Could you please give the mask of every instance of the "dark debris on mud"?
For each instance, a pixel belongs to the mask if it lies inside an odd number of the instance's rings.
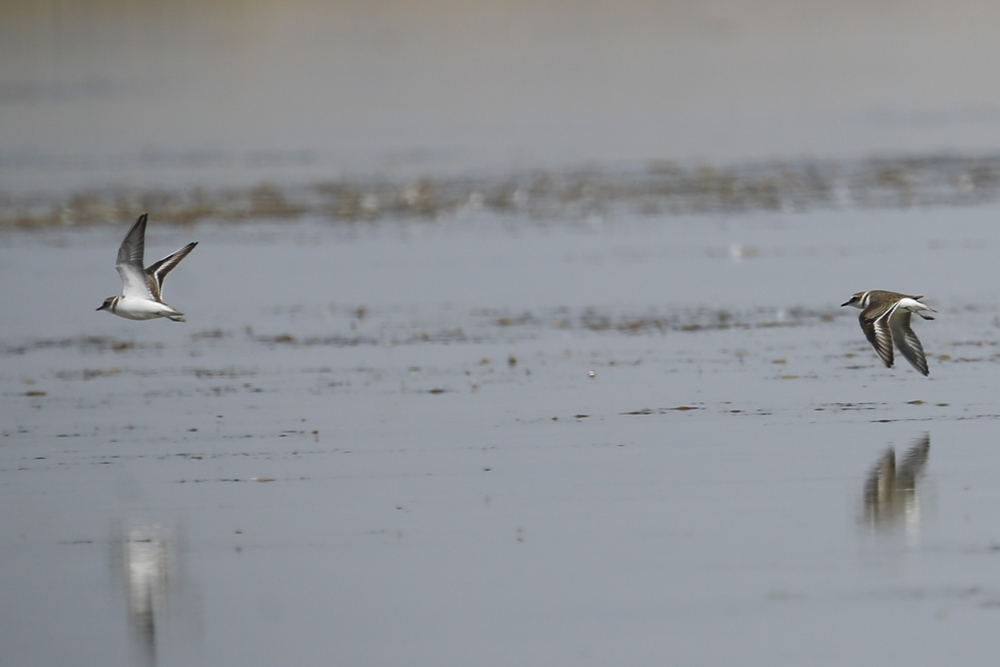
[[[652,311],[640,314],[618,313],[591,307],[576,311],[565,306],[543,310],[514,312],[494,309],[478,309],[471,312],[465,327],[442,326],[432,327],[410,324],[380,327],[380,335],[357,334],[353,335],[298,336],[288,332],[251,336],[253,341],[272,347],[346,347],[384,345],[397,346],[421,344],[488,343],[519,338],[533,338],[548,330],[554,330],[632,335],[653,335],[674,332],[692,333],[726,330],[809,326],[833,321],[837,311],[798,308],[781,309],[767,308],[742,311],[704,308],[679,309],[664,313]]]
[[[696,410],[702,410],[706,409],[703,407],[687,405],[682,405],[668,408],[656,408],[658,409],[645,408],[637,410],[624,412],[619,414],[632,416],[641,415],[664,414],[672,412],[684,412]]]
[[[800,308],[778,309],[769,308],[742,311],[704,308],[679,309],[668,312],[622,313],[593,307],[575,311],[564,306],[545,310],[512,312],[494,309],[477,309],[472,311],[464,327],[447,325],[427,326],[412,323],[380,324],[376,313],[371,314],[372,326],[380,331],[378,335],[362,333],[319,335],[306,335],[288,332],[260,334],[249,331],[215,329],[193,333],[189,340],[194,346],[242,339],[271,348],[355,347],[362,346],[404,346],[426,344],[472,344],[535,338],[551,330],[635,336],[719,331],[733,329],[758,329],[807,326],[832,322],[837,311]],[[41,338],[13,343],[0,341],[0,357],[26,354],[35,351],[58,349],[71,349],[86,353],[121,353],[136,350],[163,349],[163,342],[147,342],[104,336],[82,336],[73,338],[55,339]]]
[[[38,350],[57,349],[73,349],[86,353],[125,352],[137,349],[162,349],[162,343],[157,342],[149,343],[106,336],[81,336],[72,338],[54,339],[41,338],[14,344],[0,342],[0,356],[19,355]]]
[[[521,173],[396,181],[390,178],[344,178],[288,188],[266,183],[244,188],[194,188],[183,190],[108,188],[53,195],[0,192],[0,228],[123,223],[144,212],[154,212],[158,223],[191,224],[200,221],[292,220],[307,216],[345,223],[397,219],[434,219],[469,210],[483,210],[502,215],[515,214],[545,221],[589,219],[620,211],[652,216],[850,208],[900,208],[947,205],[973,205],[1000,200],[1000,155],[929,154],[856,160],[771,160],[718,166],[659,161],[634,169],[529,170]]]

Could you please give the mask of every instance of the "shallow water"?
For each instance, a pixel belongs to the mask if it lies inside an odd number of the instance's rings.
[[[598,226],[493,216],[343,227],[317,220],[273,225],[150,227],[146,254],[158,257],[193,239],[201,244],[168,279],[166,300],[187,313],[189,323],[131,322],[91,311],[118,283],[110,261],[121,230],[110,228],[7,232],[0,243],[0,276],[25,288],[1,294],[4,418],[0,456],[1,575],[7,596],[4,649],[12,664],[273,664],[299,661],[397,664],[677,662],[763,664],[989,664],[995,651],[990,630],[1000,597],[993,573],[999,536],[991,514],[998,501],[991,464],[998,410],[990,397],[997,356],[999,298],[988,276],[996,207],[959,209],[611,219]],[[930,356],[930,379],[904,364],[886,370],[866,344],[853,311],[836,307],[853,292],[872,286],[924,292],[939,319],[914,325]]]

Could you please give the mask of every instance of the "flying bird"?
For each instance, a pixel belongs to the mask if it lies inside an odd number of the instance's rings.
[[[176,310],[162,301],[162,284],[166,275],[193,250],[198,242],[193,242],[162,259],[144,268],[144,241],[148,214],[142,214],[133,224],[121,244],[117,255],[116,268],[124,284],[121,295],[108,297],[96,311],[103,310],[127,319],[146,320],[164,317],[176,322],[185,322],[184,313]]]
[[[887,367],[892,367],[894,359],[893,346],[924,376],[930,374],[922,345],[910,326],[912,312],[926,320],[935,319],[923,311],[937,312],[919,301],[923,296],[911,296],[883,290],[873,290],[855,294],[841,306],[853,306],[862,310],[859,316],[860,325],[870,343]]]

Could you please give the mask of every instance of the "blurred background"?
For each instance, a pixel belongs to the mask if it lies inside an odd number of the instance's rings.
[[[996,83],[1000,5],[977,1],[889,0],[832,2],[787,0],[678,2],[572,0],[340,0],[9,0],[0,5],[0,192],[12,196],[112,187],[248,186],[265,182],[282,186],[349,177],[440,177],[474,173],[506,174],[527,169],[635,165],[654,160],[727,164],[750,159],[822,159],[953,152],[982,154],[1000,146],[1000,92]]]

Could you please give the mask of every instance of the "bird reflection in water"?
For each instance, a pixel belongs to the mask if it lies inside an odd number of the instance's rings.
[[[121,545],[123,552],[127,593],[128,616],[134,647],[141,658],[141,665],[156,665],[156,627],[165,610],[170,576],[171,559],[169,555],[171,539],[168,531],[164,526],[155,524],[137,524],[125,527],[122,534]]]
[[[921,516],[917,487],[927,463],[930,446],[930,434],[923,434],[907,451],[898,462],[894,449],[890,447],[880,456],[865,481],[863,496],[864,508],[862,522],[866,527],[885,533],[902,528],[910,536],[916,536]]]
[[[184,616],[195,622],[198,614],[185,603],[185,579],[180,557],[179,530],[175,527],[155,522],[125,521],[117,528],[114,541],[115,547],[113,556],[120,579],[125,584],[124,589],[129,629],[136,664],[146,667],[154,667],[162,657],[166,647],[171,655],[178,652],[176,645],[189,643],[177,637],[186,633],[177,624],[185,625]],[[173,644],[174,648],[167,647],[166,643]]]

